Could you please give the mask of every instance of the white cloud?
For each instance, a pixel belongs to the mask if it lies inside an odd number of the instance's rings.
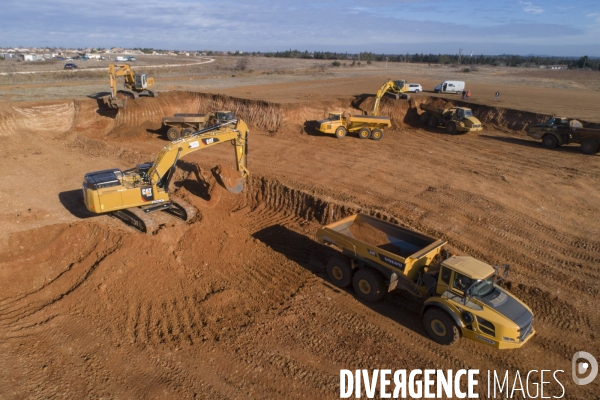
[[[545,10],[540,7],[535,5],[531,2],[520,2],[523,6],[523,10],[528,13],[539,14],[543,13],[544,11]]]

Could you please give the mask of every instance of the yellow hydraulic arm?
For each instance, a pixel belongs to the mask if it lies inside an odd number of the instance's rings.
[[[176,163],[180,158],[192,152],[206,148],[227,141],[231,141],[235,148],[235,153],[237,169],[242,173],[240,179],[243,189],[243,182],[250,172],[247,170],[248,138],[248,128],[245,122],[241,120],[231,120],[216,126],[209,127],[191,134],[191,135],[172,142],[163,148],[150,168],[147,173],[148,178],[151,184],[161,186],[169,183],[164,181],[170,178]],[[227,186],[228,182],[223,182],[229,190],[234,191],[237,184]],[[222,177],[224,181],[227,179]]]
[[[378,115],[380,103],[381,98],[385,95],[386,92],[399,93],[403,93],[408,91],[408,86],[405,81],[401,80],[397,81],[389,80],[378,90],[376,97],[373,113],[374,117]],[[408,98],[408,96],[405,97]]]

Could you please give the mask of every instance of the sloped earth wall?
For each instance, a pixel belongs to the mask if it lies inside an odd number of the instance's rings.
[[[352,113],[372,113],[374,96],[362,95],[354,98],[336,99],[325,102],[282,104],[236,98],[228,96],[187,92],[166,92],[155,98],[143,98],[128,102],[127,108],[116,113],[99,109],[99,102],[92,100],[59,101],[38,103],[4,103],[0,108],[0,137],[18,135],[25,131],[54,135],[75,132],[91,138],[116,137],[126,139],[133,139],[153,133],[164,133],[161,123],[162,117],[180,113],[206,113],[217,110],[229,110],[248,123],[251,128],[274,134],[303,134],[313,121],[324,118],[328,111],[346,111]],[[448,102],[444,99],[426,96],[414,96],[408,101],[383,97],[379,114],[390,116],[394,128],[400,129],[407,126],[418,127],[419,104],[434,103],[441,107],[448,107],[454,105],[470,107],[483,124],[492,125],[501,129],[522,132],[528,125],[544,122],[548,115],[457,101]]]

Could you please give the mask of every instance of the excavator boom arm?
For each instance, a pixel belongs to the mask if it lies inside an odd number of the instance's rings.
[[[248,128],[244,121],[240,120],[232,120],[222,124],[200,130],[186,137],[172,142],[163,148],[157,157],[153,165],[148,171],[148,176],[152,184],[159,184],[165,177],[179,159],[192,152],[208,147],[229,141],[235,146],[235,152],[237,169],[241,172],[244,178],[249,175],[247,168],[247,152]]]
[[[407,81],[401,80],[398,81],[388,80],[379,90],[377,93],[373,113],[374,116],[377,116],[379,112],[380,102],[381,99],[391,88],[393,92],[398,93],[404,93],[408,91]],[[403,86],[399,87],[395,82],[401,82]],[[404,97],[407,98],[409,97]]]

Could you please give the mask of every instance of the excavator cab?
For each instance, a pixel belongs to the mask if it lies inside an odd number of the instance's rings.
[[[135,81],[134,85],[136,90],[144,90],[148,88],[146,74],[135,74],[134,77],[134,81]]]

